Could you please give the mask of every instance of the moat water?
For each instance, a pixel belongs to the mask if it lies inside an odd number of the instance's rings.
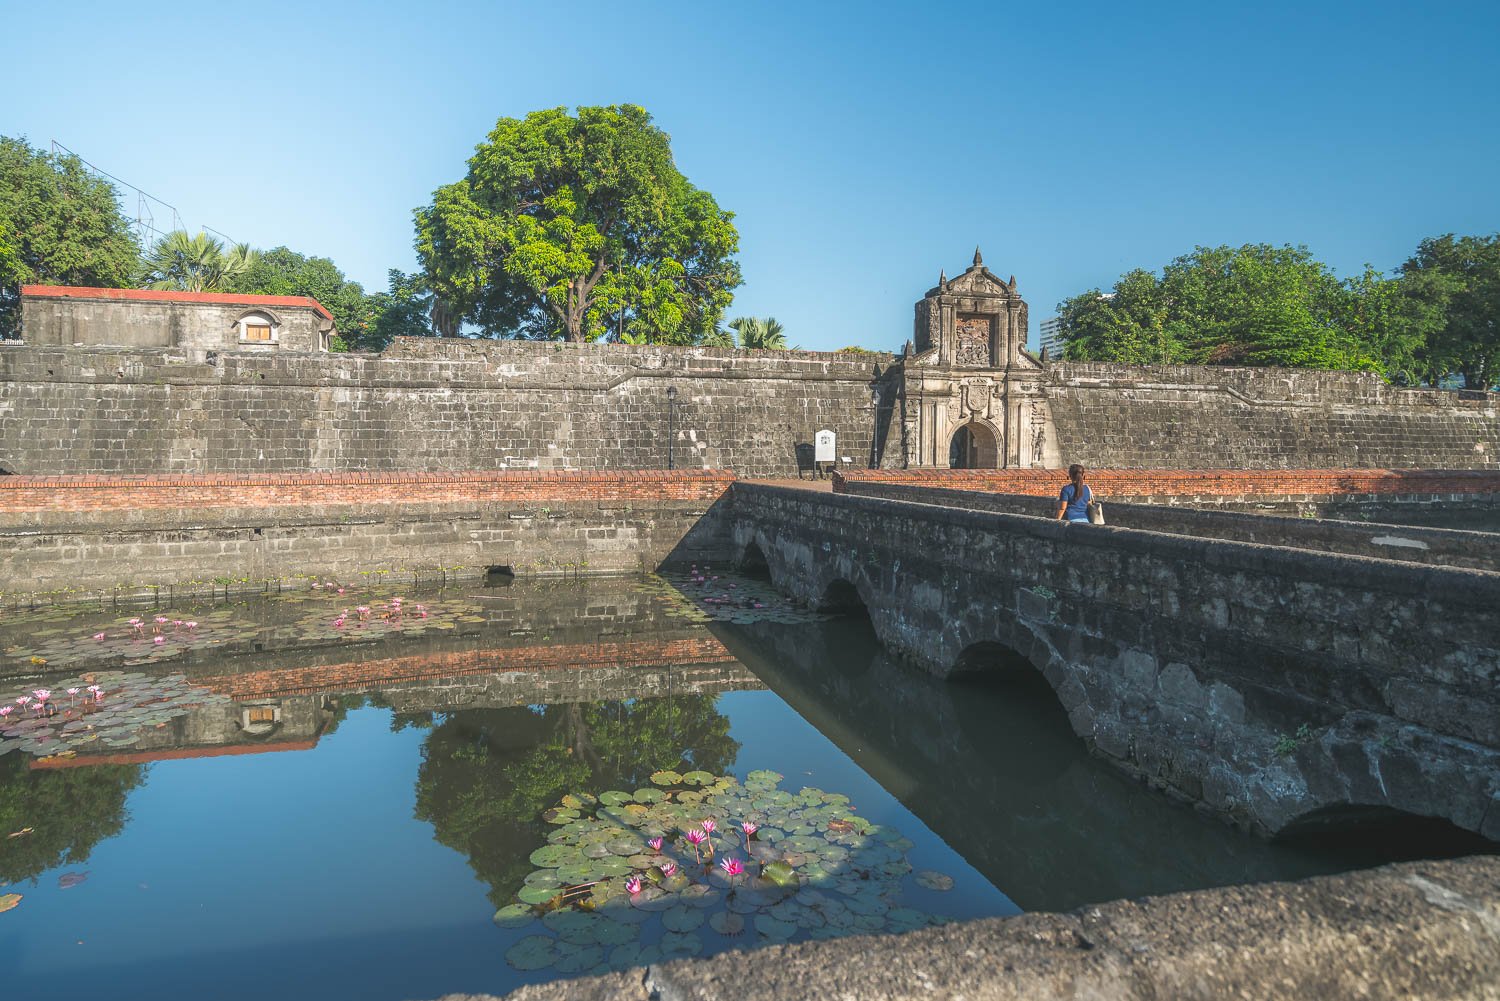
[[[460,588],[420,594],[331,580],[300,594],[174,608],[11,611],[0,617],[0,693],[13,709],[0,723],[0,985],[13,998],[420,999],[452,992],[503,992],[528,983],[687,956],[844,934],[901,932],[953,919],[1071,908],[1091,902],[1241,882],[1291,878],[1471,849],[1473,844],[1420,830],[1297,844],[1267,844],[1165,799],[1087,755],[1047,685],[1036,678],[958,686],[920,676],[886,656],[863,619],[822,617],[791,607],[759,583],[704,574],[664,578]]]

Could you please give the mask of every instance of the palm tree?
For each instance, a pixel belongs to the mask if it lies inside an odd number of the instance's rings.
[[[259,255],[246,244],[232,245],[227,252],[222,243],[202,232],[192,237],[186,231],[178,230],[165,235],[155,243],[141,261],[136,284],[147,289],[203,292],[227,290],[235,280],[251,268]]]
[[[738,333],[740,343],[744,348],[783,350],[788,348],[783,325],[773,318],[740,317],[730,322],[728,326]]]

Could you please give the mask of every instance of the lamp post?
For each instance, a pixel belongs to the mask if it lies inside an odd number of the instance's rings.
[[[675,386],[669,386],[666,392],[668,404],[667,467],[669,471],[674,469],[674,462],[673,447],[675,434],[674,430],[675,402],[677,398],[677,390]]]
[[[869,468],[873,469],[878,468],[879,457],[878,452],[879,406],[881,391],[881,385],[877,382],[871,382],[870,387],[870,396],[872,416],[872,433]]]

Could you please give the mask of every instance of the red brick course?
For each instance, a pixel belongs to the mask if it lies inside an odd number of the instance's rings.
[[[0,513],[51,511],[77,512],[92,511],[356,504],[421,504],[507,502],[716,500],[736,478],[730,471],[683,471],[631,470],[615,472],[577,471],[491,471],[439,472],[150,475],[134,476],[0,476]]]
[[[142,764],[160,761],[205,758],[285,751],[311,750],[317,745],[317,739],[310,740],[236,745],[218,745],[203,747],[171,748],[101,755],[89,754],[68,758],[55,755],[32,759],[29,764],[30,770],[39,770],[119,764]]]
[[[23,285],[20,290],[23,298],[76,298],[124,301],[181,302],[226,305],[302,307],[312,309],[325,318],[332,320],[332,315],[319,301],[312,297],[214,293],[179,291],[38,285]]]
[[[1366,495],[1440,495],[1500,493],[1500,471],[1393,469],[1185,470],[1089,469],[1087,483],[1103,497],[1195,497],[1225,499],[1276,497],[1336,497]],[[847,492],[847,482],[889,483],[912,486],[1053,497],[1069,479],[1064,469],[959,470],[921,469],[917,470],[879,470],[839,472],[834,475],[834,492]]]

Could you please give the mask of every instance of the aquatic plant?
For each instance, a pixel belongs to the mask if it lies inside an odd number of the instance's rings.
[[[797,794],[778,788],[783,776],[771,771],[751,771],[742,785],[732,777],[663,771],[651,774],[653,789],[569,794],[543,816],[556,828],[529,859],[538,868],[526,877],[513,902],[499,908],[493,919],[500,928],[520,930],[505,954],[510,965],[521,970],[555,969],[559,973],[601,972],[728,948],[731,940],[753,928],[756,944],[881,931],[906,931],[947,920],[906,905],[902,899],[908,885],[920,893],[952,887],[951,878],[926,870],[914,877],[905,856],[913,844],[894,830],[860,818],[844,796],[805,786]],[[725,830],[704,830],[704,813],[720,818]],[[715,847],[721,849],[714,865],[700,864]],[[682,833],[676,844],[665,837],[673,829]]]

